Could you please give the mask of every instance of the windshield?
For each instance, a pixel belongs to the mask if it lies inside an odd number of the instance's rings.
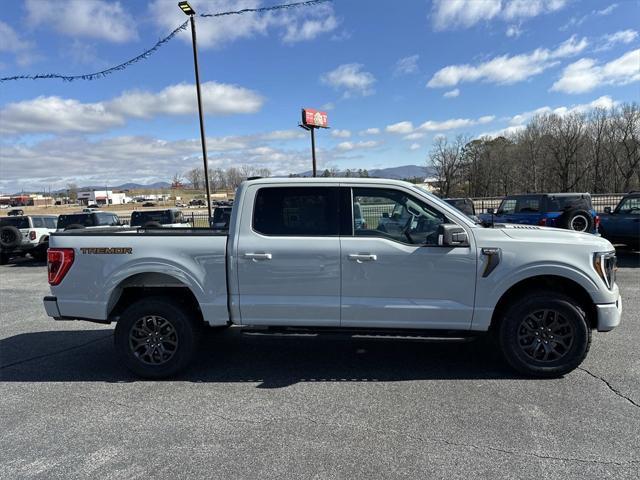
[[[0,219],[0,226],[13,226],[19,229],[25,229],[29,228],[29,222],[28,217],[8,217]]]
[[[445,199],[446,202],[464,213],[470,216],[475,215],[475,211],[473,202],[469,199],[470,200],[464,199]]]

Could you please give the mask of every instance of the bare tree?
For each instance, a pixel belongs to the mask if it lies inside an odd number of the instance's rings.
[[[204,185],[203,184],[203,178],[204,174],[203,169],[199,168],[194,168],[185,173],[186,180],[191,184],[191,188],[197,190],[201,189]]]
[[[464,147],[466,142],[462,136],[458,136],[453,143],[449,143],[445,136],[437,137],[430,155],[430,160],[435,170],[436,177],[439,191],[442,196],[449,197],[455,191],[460,182],[464,161]]]

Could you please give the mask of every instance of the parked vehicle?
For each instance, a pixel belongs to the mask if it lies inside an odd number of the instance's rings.
[[[640,192],[631,192],[623,197],[612,212],[611,207],[606,207],[604,214],[601,214],[600,232],[603,237],[614,243],[624,244],[636,250],[640,250]]]
[[[480,220],[476,214],[474,202],[471,198],[445,198],[444,201],[461,211],[475,222],[480,222]]]
[[[130,227],[158,228],[162,227],[171,228],[189,227],[191,226],[183,216],[182,212],[178,209],[172,208],[174,209],[136,211],[132,212],[130,222]]]
[[[87,207],[88,209],[92,209],[96,210],[100,208],[100,206],[99,205],[94,203],[95,204],[88,204]]]
[[[109,227],[124,227],[116,213],[100,211],[92,211],[90,212],[86,212],[60,215],[58,220],[57,231],[77,230],[86,229],[93,229]]]
[[[202,199],[193,199],[189,201],[189,206],[195,206],[197,207],[202,206],[206,206],[206,204],[204,200]]]
[[[19,208],[12,208],[7,212],[7,216],[20,216],[24,215],[24,210]]]
[[[228,231],[231,219],[232,209],[231,207],[218,206],[214,209],[213,216],[211,222],[211,228],[218,231]]]
[[[593,208],[590,195],[586,193],[548,193],[546,194],[533,194],[509,195],[503,199],[495,213],[492,209],[488,209],[488,214],[480,214],[481,221],[487,225],[493,222],[502,223],[537,225],[567,229],[582,232],[597,233],[600,218]]]
[[[31,216],[19,216],[5,217],[0,219],[0,264],[6,264],[12,256],[23,256],[28,253],[33,257],[38,260],[44,261],[49,243],[49,238],[50,234],[56,231],[58,217],[54,215],[35,215]]]
[[[153,202],[146,202],[144,203],[143,203],[142,207],[153,207],[157,206],[157,204]]]
[[[53,234],[48,257],[51,294],[43,299],[47,314],[57,320],[80,319],[103,323],[115,322],[115,345],[125,365],[138,375],[153,378],[172,376],[192,360],[202,324],[221,327],[231,325],[275,331],[333,331],[390,333],[406,335],[472,336],[487,333],[495,335],[507,362],[519,371],[532,376],[553,377],[567,373],[580,365],[588,351],[593,330],[610,331],[620,323],[622,303],[615,280],[615,251],[608,240],[586,233],[535,226],[501,225],[489,229],[476,224],[457,209],[412,184],[395,180],[322,178],[272,178],[243,182],[238,190],[228,235],[205,229],[127,230],[96,233],[73,231]],[[359,204],[364,212],[378,205],[398,204],[412,219],[401,232],[383,232],[372,226],[355,230],[354,205]]]

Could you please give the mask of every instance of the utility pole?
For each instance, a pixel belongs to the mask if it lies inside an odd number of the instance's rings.
[[[206,201],[208,212],[209,224],[211,224],[212,213],[211,204],[211,200],[209,180],[209,174],[204,123],[204,117],[202,104],[199,72],[196,39],[196,33],[194,17],[196,12],[187,1],[181,1],[177,4],[183,12],[189,16],[191,28],[195,75],[198,107],[201,142],[203,157],[206,194]]]

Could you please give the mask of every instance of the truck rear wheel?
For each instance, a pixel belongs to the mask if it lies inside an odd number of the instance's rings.
[[[114,335],[115,346],[124,364],[135,374],[142,377],[156,379],[171,377],[185,368],[190,362],[196,350],[198,335],[196,323],[190,318],[189,311],[177,304],[158,297],[153,297],[140,300],[130,306],[125,310],[116,324]]]
[[[573,370],[581,364],[589,351],[591,340],[591,331],[586,321],[585,314],[575,300],[564,295],[548,291],[538,291],[514,302],[507,309],[499,329],[499,341],[505,359],[516,370],[527,375],[548,378],[561,376]]]

